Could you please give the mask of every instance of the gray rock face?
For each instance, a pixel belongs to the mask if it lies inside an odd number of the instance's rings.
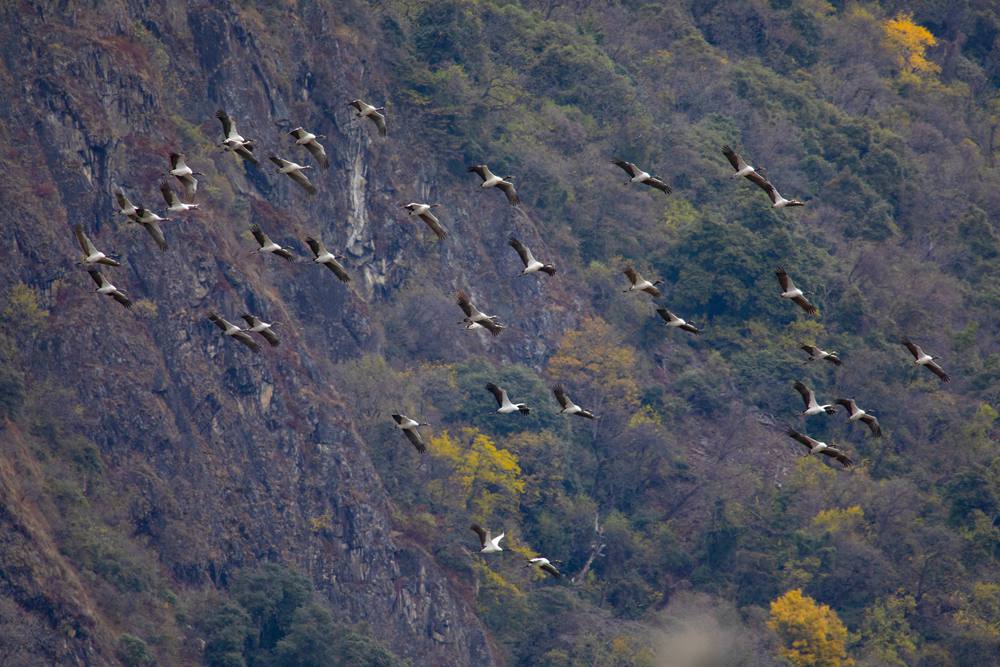
[[[381,140],[349,112],[344,102],[359,94],[385,96],[389,77],[374,44],[343,42],[342,35],[363,36],[364,26],[344,26],[344,16],[364,11],[334,2],[310,3],[294,24],[278,23],[291,15],[232,3],[154,3],[115,1],[96,10],[58,3],[9,3],[0,10],[3,96],[0,100],[0,145],[7,163],[31,166],[8,181],[0,244],[13,251],[0,265],[3,283],[26,282],[48,297],[49,323],[29,351],[28,365],[38,381],[56,381],[81,403],[129,532],[155,559],[172,587],[192,589],[223,585],[233,569],[273,559],[305,570],[346,621],[366,621],[376,635],[421,665],[493,665],[488,638],[464,596],[419,546],[392,535],[389,500],[365,450],[383,444],[360,442],[333,384],[331,364],[379,347],[370,307],[402,284],[412,265],[431,255],[441,258],[440,287],[449,292],[491,260],[483,248],[504,248],[506,229],[481,218],[516,215],[433,162],[419,165],[413,156],[433,154],[403,117],[391,117],[390,140]],[[5,489],[0,519],[0,595],[45,620],[33,658],[56,664],[112,665],[116,636],[88,582],[80,580],[30,509]],[[136,202],[163,211],[157,188],[171,150],[178,149],[202,172],[198,213],[164,223],[169,249],[160,253],[142,229],[116,214],[111,191],[120,184]],[[70,229],[78,223],[124,261],[113,280],[141,303],[130,312],[93,295],[86,274],[72,265],[77,252]],[[269,151],[309,164],[311,160],[281,129],[290,122],[324,133],[332,168],[310,172],[321,192],[311,199],[266,161]],[[246,308],[277,322],[282,345],[256,355],[222,336],[205,318],[212,309],[235,321]],[[449,245],[431,247],[422,228],[398,212],[399,197],[428,197],[449,198]],[[548,315],[497,342],[504,356],[538,360],[565,322]],[[257,168],[217,149],[222,130],[213,115],[219,106],[231,113],[243,135],[259,141]],[[302,237],[312,234],[341,250],[355,279],[347,288],[320,267],[309,265]],[[297,264],[252,253],[251,222],[300,255]],[[537,302],[537,290],[517,285],[517,297]],[[514,291],[488,295],[494,303],[515,298]],[[15,567],[20,554],[32,554],[22,568]]]

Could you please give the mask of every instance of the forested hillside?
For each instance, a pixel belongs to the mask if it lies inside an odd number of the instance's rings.
[[[0,195],[0,664],[276,666],[862,666],[977,667],[1000,664],[1000,343],[1000,11],[993,2],[766,0],[643,3],[614,0],[376,0],[23,2],[0,6],[0,146],[5,166]],[[198,210],[163,223],[166,251],[117,211],[114,186],[158,213],[171,150],[199,171]],[[269,154],[316,165],[286,132],[299,125],[321,135],[332,166],[307,171],[319,194],[308,195],[266,159]],[[123,266],[101,270],[135,302],[129,310],[93,290],[72,231],[76,225]],[[208,322],[213,311],[235,322],[245,310],[271,321],[282,343],[255,354]],[[838,414],[804,417],[794,382],[805,382],[825,402],[847,396],[877,416],[882,437]],[[777,209],[753,182],[734,176],[722,146],[731,146],[801,207]],[[220,107],[254,140],[259,167],[221,149]],[[497,337],[460,325],[459,290],[507,326]],[[350,283],[311,263],[305,237],[318,237],[342,258]],[[789,427],[836,446],[854,459],[850,469],[809,451],[784,433]],[[522,203],[516,207],[466,169],[481,162],[513,180]],[[813,317],[779,295],[776,268],[785,268],[819,310]],[[630,160],[670,185],[669,195],[628,180],[611,159]],[[530,415],[497,415],[489,381],[532,407]],[[440,240],[401,206],[429,202],[449,234]],[[557,271],[523,276],[511,234]],[[419,419],[427,451],[420,454],[394,426],[393,412]],[[256,252],[252,223],[297,255],[293,262]],[[952,378],[947,384],[914,363],[907,337],[936,357]],[[347,105],[355,97],[386,108],[387,137]],[[558,383],[598,420],[561,415],[550,389]],[[481,554],[472,523],[506,534],[502,553]],[[626,266],[661,284],[662,297],[627,292]],[[700,335],[665,326],[655,308],[667,307],[702,330]],[[560,579],[525,564],[536,554],[562,561]],[[804,343],[837,352],[843,364],[807,360]]]

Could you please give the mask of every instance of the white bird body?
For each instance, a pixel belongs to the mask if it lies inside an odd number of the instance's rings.
[[[161,192],[167,207],[167,211],[173,213],[183,213],[200,208],[198,204],[190,204],[182,202],[178,196],[171,190],[168,184],[165,182],[161,184]]]
[[[870,429],[874,437],[881,437],[882,431],[878,419],[871,413],[860,408],[854,399],[848,398],[839,398],[835,402],[845,407],[848,411],[848,422],[855,422],[861,421]]]
[[[118,261],[109,257],[104,253],[96,248],[84,231],[82,225],[77,224],[74,229],[78,242],[83,252],[82,263],[87,265],[98,264],[115,267],[121,266]]]
[[[542,272],[550,276],[555,274],[556,270],[555,266],[538,261],[533,255],[530,249],[514,236],[510,236],[508,244],[517,252],[524,266],[522,272],[518,275],[523,276],[533,273]]]
[[[488,315],[480,311],[472,302],[468,294],[461,290],[457,296],[457,302],[465,315],[462,321],[468,330],[473,330],[479,328],[484,328],[490,331],[493,336],[497,336],[506,327],[494,316]]]
[[[560,578],[562,575],[556,567],[554,562],[544,557],[535,557],[529,559],[528,566],[535,566],[555,578]],[[562,561],[554,561],[560,563]]]
[[[259,345],[254,341],[249,332],[223,318],[213,312],[208,314],[208,319],[216,325],[221,330],[223,335],[235,339],[255,352],[259,352]]]
[[[440,204],[429,204],[416,202],[412,202],[402,206],[408,211],[408,215],[417,215],[431,230],[439,239],[445,238],[447,233],[437,217],[432,213],[432,209],[440,206]]]
[[[430,426],[430,424],[419,422],[402,414],[393,414],[392,417],[396,423],[395,427],[403,432],[407,438],[419,452],[423,453],[427,448],[420,435],[416,429],[421,426]]]
[[[562,385],[555,385],[552,389],[554,395],[561,407],[559,414],[576,415],[592,420],[596,418],[592,412],[583,408],[572,401]]]
[[[343,282],[349,282],[350,278],[345,268],[339,261],[335,255],[328,250],[322,242],[312,237],[306,237],[306,242],[314,256],[313,262],[325,266],[329,269]]]
[[[510,204],[515,206],[519,204],[520,200],[517,194],[516,189],[512,182],[512,176],[502,178],[494,174],[486,164],[478,164],[468,168],[468,172],[475,173],[482,179],[481,188],[489,188],[496,187],[503,191],[507,198]]]
[[[494,538],[488,529],[484,529],[477,524],[472,524],[471,528],[479,537],[481,548],[481,553],[497,553],[503,551],[499,544],[501,540],[505,537],[505,533],[501,533]]]
[[[122,189],[122,188],[116,186],[114,189],[114,193],[119,209],[118,213],[132,219],[136,219],[138,208],[130,201]]]
[[[695,334],[700,334],[701,330],[669,310],[665,308],[657,308],[657,312],[665,322],[668,327],[677,328]]]
[[[657,286],[662,284],[662,280],[658,280],[651,282],[643,278],[635,271],[633,267],[629,266],[622,271],[630,280],[630,287],[624,292],[641,291],[645,292],[655,298],[659,298],[661,293]]]
[[[846,468],[853,466],[853,462],[843,451],[838,448],[828,445],[824,442],[819,441],[792,429],[787,429],[786,434],[808,448],[811,455],[823,455],[835,459],[839,462]]]
[[[90,266],[87,270],[93,280],[98,286],[95,291],[101,294],[110,296],[126,308],[132,307],[132,301],[120,290],[104,277],[98,269]]]
[[[515,412],[519,412],[526,415],[530,413],[530,409],[525,403],[513,403],[510,399],[506,391],[493,383],[488,383],[485,388],[494,395],[498,405],[497,413],[502,414],[511,414]]]
[[[836,352],[829,352],[821,349],[817,346],[813,345],[802,345],[801,349],[805,351],[810,355],[808,361],[826,360],[838,366],[842,363]]]
[[[347,104],[354,107],[356,111],[356,117],[361,118],[369,118],[376,125],[381,136],[386,136],[387,132],[386,120],[384,107],[375,107],[359,99],[356,99]]]
[[[923,351],[921,347],[908,339],[904,339],[902,343],[910,351],[914,358],[914,364],[925,367],[936,375],[944,382],[949,382],[951,378],[936,361],[936,358]]]
[[[819,404],[813,391],[800,382],[796,382],[793,386],[803,399],[805,408],[800,414],[804,416],[810,416],[822,414],[829,414],[831,415],[836,413],[836,407],[829,404]]]
[[[730,177],[748,176],[756,171],[754,167],[748,163],[728,145],[725,145],[722,150],[724,154],[729,160],[735,171]]]

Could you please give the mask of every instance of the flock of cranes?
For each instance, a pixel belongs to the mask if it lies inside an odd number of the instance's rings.
[[[205,176],[189,167],[182,152],[169,154],[169,168],[164,175],[177,178],[188,201],[183,201],[165,181],[159,185],[168,214],[187,215],[197,211],[199,205],[191,202],[198,190],[198,176]],[[831,403],[818,402],[815,392],[800,381],[792,386],[803,397],[802,417],[837,414],[839,405],[846,410],[849,423],[860,422],[866,425],[874,438],[883,435],[878,419],[871,412],[860,408],[854,398],[839,398]],[[121,262],[98,249],[79,224],[74,231],[83,255],[81,262],[97,285],[96,292],[109,296],[128,309],[134,302],[102,274],[98,266],[118,268]],[[241,315],[246,326],[240,326],[211,311],[207,317],[226,336],[257,353],[261,348],[255,335],[273,347],[281,343],[272,324],[249,312]],[[142,206],[135,205],[117,185],[113,190],[120,215],[145,228],[161,251],[168,248],[161,224],[169,220]],[[733,177],[744,177],[765,191],[774,208],[804,206],[800,200],[783,198],[762,171],[749,164],[727,145],[721,150],[734,169]],[[239,134],[233,119],[222,109],[215,114],[222,124],[223,140],[217,145],[250,164],[260,166],[254,151],[258,143]],[[467,292],[459,291],[456,300],[464,316],[460,323],[468,330],[482,329],[497,337],[506,327],[496,316],[485,313],[476,306]],[[786,434],[807,448],[809,454],[828,457],[848,469],[854,463],[846,452],[787,426]],[[498,188],[513,207],[521,202],[511,176],[499,177],[485,164],[476,164],[467,170],[480,176],[482,188]],[[314,256],[313,262],[327,267],[341,282],[348,283],[351,278],[343,262],[318,239],[309,235],[304,240]],[[306,148],[321,170],[330,168],[330,160],[320,140],[326,138],[298,126],[289,132],[296,146]],[[557,267],[539,260],[521,240],[511,236],[508,241],[524,266],[518,277],[538,273],[554,276]],[[780,297],[791,300],[808,315],[818,315],[818,310],[780,265],[775,271],[780,287]],[[642,184],[669,195],[673,190],[667,183],[628,161],[615,158],[612,162],[630,176],[625,185]],[[314,168],[271,154],[268,159],[311,196],[318,190],[305,172]],[[441,204],[413,202],[401,206],[412,216],[418,216],[438,239],[446,239],[447,231],[433,212]],[[645,293],[657,302],[663,298],[660,279],[650,281],[639,274],[631,265],[622,269],[630,284],[623,292]],[[430,425],[402,414],[392,414],[396,426],[420,454],[428,449],[418,429]],[[254,252],[296,261],[296,254],[272,240],[257,224],[249,227],[258,247]],[[491,382],[484,386],[497,402],[496,413],[528,415],[532,409],[526,404],[512,401],[506,389]],[[348,104],[355,109],[357,118],[371,120],[381,137],[387,136],[386,110],[357,99]],[[595,420],[595,413],[573,402],[564,386],[558,384],[551,388],[561,414]],[[912,353],[915,365],[924,366],[945,382],[951,380],[936,361],[908,338],[901,342]],[[482,554],[502,553],[503,532],[494,537],[490,531],[474,523],[471,528],[478,536]],[[655,310],[668,327],[695,335],[703,331],[662,305]],[[811,343],[800,346],[809,355],[808,361],[826,361],[838,367],[843,363],[836,352],[828,352]],[[537,556],[526,563],[556,578],[563,576],[555,565],[561,562]]]

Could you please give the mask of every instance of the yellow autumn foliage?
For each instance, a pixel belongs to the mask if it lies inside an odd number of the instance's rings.
[[[849,657],[846,650],[849,634],[847,628],[829,606],[818,603],[799,589],[793,589],[771,602],[768,626],[782,638],[783,646],[779,651],[780,655],[795,667],[846,667],[854,664],[854,660]]]
[[[471,510],[475,516],[487,518],[498,505],[508,502],[516,502],[516,498],[525,491],[525,486],[517,456],[508,450],[497,448],[494,442],[485,434],[474,428],[465,427],[455,436],[445,431],[431,438],[427,448],[431,456],[450,470],[444,480],[436,479],[428,484],[429,491],[442,505]]]
[[[628,413],[634,413],[640,406],[638,385],[635,380],[636,352],[624,344],[618,331],[600,317],[584,319],[580,328],[566,333],[563,337],[556,352],[549,361],[548,372],[574,388],[587,387],[600,395],[600,402],[612,405]]]
[[[860,506],[855,505],[844,509],[834,508],[820,511],[812,520],[812,526],[825,533],[833,533],[858,528],[864,521],[864,513]]]
[[[886,20],[883,25],[884,34],[887,47],[895,54],[898,64],[903,72],[913,74],[932,74],[940,71],[940,66],[926,58],[926,49],[937,44],[937,40],[928,29],[914,22],[911,14],[900,13],[894,18]]]

